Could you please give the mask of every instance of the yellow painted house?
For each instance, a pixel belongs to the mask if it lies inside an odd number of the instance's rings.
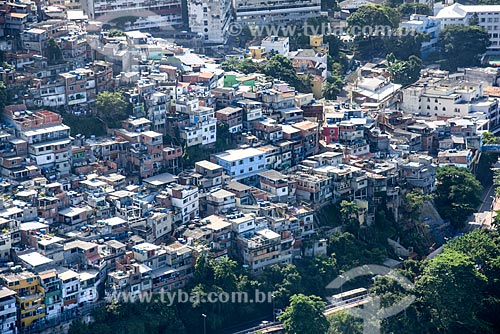
[[[315,75],[317,76],[312,76],[311,81],[311,88],[315,99],[319,99],[323,98],[323,90],[326,83],[326,79],[320,76]]]
[[[324,36],[322,35],[313,35],[309,36],[309,41],[310,47],[317,51],[322,51],[320,52],[328,53],[329,52],[329,48],[328,44],[324,43]]]
[[[8,288],[16,292],[16,301],[18,312],[17,322],[18,328],[24,328],[29,326],[34,322],[45,317],[45,295],[44,290],[40,283],[39,277],[35,274],[28,271],[22,271],[18,272],[12,272],[0,275],[0,281]]]
[[[254,59],[265,59],[267,55],[265,47],[259,46],[251,46],[248,48],[250,57]]]

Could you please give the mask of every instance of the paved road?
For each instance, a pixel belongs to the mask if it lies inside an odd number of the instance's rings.
[[[492,213],[494,194],[495,188],[493,184],[486,188],[483,192],[481,196],[482,201],[478,211],[469,217],[468,222],[463,232],[469,232],[477,228],[479,228],[485,225],[490,225],[492,218]]]

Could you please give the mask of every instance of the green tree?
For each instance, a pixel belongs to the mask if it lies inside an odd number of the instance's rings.
[[[446,250],[460,252],[466,255],[476,264],[480,266],[486,266],[489,260],[500,256],[500,240],[496,234],[486,229],[478,229],[465,234],[448,242],[445,247]]]
[[[228,72],[233,71],[238,71],[237,67],[239,62],[236,57],[229,57],[229,58],[225,60],[221,63],[221,67],[224,71]]]
[[[98,94],[96,100],[96,106],[97,116],[105,123],[107,127],[112,128],[116,128],[120,126],[120,122],[128,117],[130,113],[129,103],[127,103],[120,92],[112,92],[106,91]]]
[[[291,79],[295,80],[296,76],[296,72],[290,59],[282,55],[278,54],[272,57],[267,64],[264,69],[265,73],[270,76],[279,79],[287,81]]]
[[[309,80],[306,78],[299,78],[296,73],[295,69],[290,59],[282,55],[278,54],[273,56],[268,62],[264,68],[264,73],[267,75],[277,79],[282,80],[292,85],[300,92],[310,92],[311,89]]]
[[[106,135],[106,128],[104,123],[95,115],[84,115],[86,116],[79,115],[79,116],[69,113],[65,113],[63,116],[64,123],[70,127],[70,131],[72,136],[79,134],[87,136],[95,135],[98,136],[102,136]]]
[[[357,207],[356,203],[345,200],[342,200],[340,204],[340,208],[341,218],[343,223],[346,224],[351,220],[356,220],[357,218],[358,207]]]
[[[400,16],[397,10],[389,7],[378,5],[363,5],[358,8],[358,10],[350,15],[347,19],[348,27],[351,31],[355,27],[371,27],[374,32],[378,26],[386,26],[394,29],[398,27],[400,20]]]
[[[345,46],[343,42],[338,36],[334,35],[328,35],[324,36],[324,43],[328,44],[328,49],[329,55],[336,59],[341,56],[341,51],[345,49]]]
[[[421,214],[421,210],[424,204],[432,199],[432,196],[424,194],[424,192],[420,189],[413,189],[405,194],[403,201],[403,206],[405,210],[406,216],[409,222],[416,223],[419,221]]]
[[[338,312],[328,317],[329,327],[328,334],[362,334],[362,324],[361,319],[357,319],[345,312]]]
[[[10,105],[12,101],[11,99],[12,95],[10,91],[7,87],[3,81],[0,81],[0,112],[4,112],[3,111],[5,107],[6,106]]]
[[[410,56],[407,61],[397,60],[392,53],[387,56],[388,66],[388,70],[391,75],[392,81],[396,83],[400,84],[404,86],[411,84],[417,81],[420,77],[420,73],[422,65],[422,60],[415,56]]]
[[[295,294],[301,293],[303,289],[302,277],[298,270],[296,265],[289,264],[284,266],[278,265],[273,265],[265,268],[263,272],[259,277],[259,281],[261,281],[266,291],[272,291],[274,300],[276,308],[284,308],[289,302],[290,297]]]
[[[370,294],[377,296],[380,300],[381,307],[386,308],[390,307],[401,301],[403,298],[414,295],[416,293],[410,288],[405,288],[396,280],[389,276],[384,276],[380,277],[377,277],[373,285],[370,289]],[[387,318],[382,321],[382,333],[388,333],[409,334],[426,333],[423,327],[417,322],[417,311],[414,304],[404,310],[404,312],[391,317]],[[409,270],[400,270],[399,274],[407,277],[408,279],[413,280],[416,275],[409,267]]]
[[[87,325],[78,321],[69,327],[69,334],[91,333],[110,334],[114,333],[131,334],[170,333],[186,333],[185,328],[177,316],[175,308],[164,303],[157,299],[156,302],[144,303],[113,303],[97,310],[94,314],[95,321]]]
[[[72,321],[69,327],[69,333],[74,334],[84,334],[88,333],[88,326],[82,321],[78,319]]]
[[[338,75],[334,75],[334,76],[329,77],[323,89],[323,95],[325,99],[330,100],[336,100],[338,96],[338,95],[342,90],[344,83],[342,77]]]
[[[464,168],[460,168],[450,165],[438,168],[437,173],[437,185],[435,193],[435,204],[441,216],[450,220],[452,226],[459,228],[463,226],[467,218],[474,212],[476,208],[481,202],[480,197],[482,189],[481,185],[474,175]]]
[[[423,3],[414,2],[410,3],[404,3],[399,6],[398,9],[402,16],[408,16],[412,14],[431,15],[432,15],[432,11],[430,7]]]
[[[217,136],[215,146],[215,148],[217,152],[221,152],[232,148],[232,135],[229,130],[229,127],[227,123],[219,122],[218,121],[216,126],[217,130]]]
[[[478,310],[477,305],[481,304],[482,292],[485,287],[486,279],[476,268],[474,262],[464,254],[451,250],[447,250],[429,261],[422,274],[415,284],[415,291],[419,293],[417,299],[421,306],[431,332],[444,333],[474,333],[483,326],[477,318]]]
[[[493,184],[495,187],[495,197],[500,197],[500,170],[496,169],[493,172]],[[491,139],[489,143],[492,144],[494,143]],[[484,144],[484,139],[483,142]],[[495,138],[496,140],[496,137]]]
[[[204,255],[200,255],[195,262],[194,268],[193,283],[197,284],[200,283],[208,284],[212,284],[214,279],[214,268],[210,264],[209,259]]]
[[[222,257],[218,259],[210,261],[213,268],[214,276],[214,283],[225,291],[235,291],[237,283],[237,275],[236,270],[238,263],[228,257]]]
[[[442,30],[440,34],[440,42],[441,56],[443,60],[442,68],[448,70],[455,70],[459,67],[468,67],[480,65],[480,56],[485,53],[490,43],[488,32],[479,26],[473,26],[451,25]]]
[[[353,233],[357,233],[359,229],[358,207],[356,203],[345,200],[342,200],[340,204],[340,208],[341,220],[343,224],[349,232]]]
[[[368,240],[370,243],[364,241],[358,240],[354,234],[349,232],[336,232],[328,239],[328,254],[334,254],[339,268],[341,270],[348,270],[360,265],[376,263],[382,263],[387,256],[387,252],[385,250],[386,240],[384,240],[384,246],[380,246],[380,243],[374,242],[376,240]]]
[[[47,41],[47,57],[49,65],[53,65],[61,63],[62,59],[62,52],[58,44],[55,40],[54,38],[50,37]]]
[[[478,25],[479,23],[479,18],[477,14],[478,13],[473,13],[470,19],[469,20],[468,24],[472,26],[474,25]]]
[[[126,36],[124,32],[120,30],[116,29],[111,29],[108,35],[111,38],[117,37],[121,37]]]
[[[262,70],[260,66],[250,58],[247,58],[238,64],[237,69],[241,72],[247,74],[258,72],[260,72]]]
[[[240,62],[236,58],[232,57],[227,60],[226,60],[221,64],[222,68],[226,71],[236,71],[241,72],[245,74],[248,74],[262,71],[262,69],[259,65],[258,63],[254,62],[251,58],[247,58]]]
[[[252,41],[255,37],[254,33],[252,31],[249,27],[248,25],[243,25],[242,30],[239,36],[236,37],[236,41],[238,41],[240,47],[245,47],[248,42]]]
[[[423,42],[429,40],[429,36],[427,34],[413,33],[407,34],[403,33],[390,36],[384,39],[384,46],[388,54],[393,53],[396,59],[404,60],[408,60],[410,56],[416,56],[420,58],[421,54],[421,47]]]
[[[388,34],[388,30],[392,30],[397,29],[400,19],[400,15],[397,9],[379,5],[363,5],[355,12],[348,16],[347,21],[348,27],[348,31],[355,36],[355,49],[361,58],[371,58],[379,55],[384,52],[384,48],[376,48],[376,45],[380,45]]]
[[[497,144],[500,142],[500,138],[496,136],[492,133],[488,131],[482,133],[481,138],[483,144]]]
[[[297,268],[301,276],[302,288],[303,293],[307,295],[316,295],[322,297],[326,297],[326,291],[325,287],[334,279],[338,276],[337,262],[334,254],[331,254],[327,257],[322,257],[306,258],[297,260]]]
[[[323,313],[326,303],[316,296],[308,296],[301,294],[291,296],[290,300],[290,304],[278,318],[283,324],[284,329],[290,334],[324,334],[328,332],[329,324]]]

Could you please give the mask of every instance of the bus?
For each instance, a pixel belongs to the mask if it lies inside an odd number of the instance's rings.
[[[334,295],[330,297],[331,303],[334,305],[341,305],[359,301],[366,298],[368,295],[368,290],[365,288],[358,288],[356,289],[355,289],[344,292]]]

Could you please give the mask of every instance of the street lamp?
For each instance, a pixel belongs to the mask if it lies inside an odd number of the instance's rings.
[[[276,321],[275,303],[275,294],[273,293],[271,294],[272,300],[272,302],[273,306],[272,304],[273,318],[273,323],[277,322]]]
[[[206,314],[202,314],[203,320],[203,324],[204,334],[206,334],[206,320],[207,316]]]

